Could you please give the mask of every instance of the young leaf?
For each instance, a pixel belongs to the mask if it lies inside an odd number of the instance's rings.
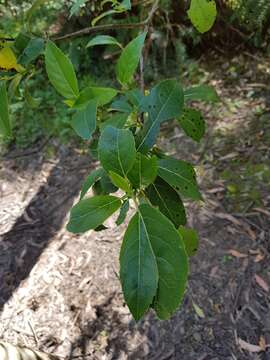
[[[12,135],[11,130],[11,126],[9,114],[8,103],[8,99],[6,87],[6,83],[4,82],[0,82],[0,129],[0,133],[2,133],[5,137],[9,137]]]
[[[129,209],[129,200],[125,200],[121,207],[118,218],[117,217],[116,224],[117,226],[121,225],[125,220]]]
[[[166,80],[161,82],[153,88],[149,96],[145,97],[141,103],[140,110],[148,112],[149,116],[148,120],[145,123],[143,129],[139,132],[137,140],[138,147],[138,151],[145,152],[153,146],[155,142],[162,122],[181,116],[184,100],[183,91],[181,85],[175,80]]]
[[[45,55],[46,70],[50,81],[57,91],[63,96],[68,99],[72,99],[78,97],[79,93],[78,85],[76,75],[73,66],[71,62],[65,55],[52,41],[48,41],[46,48]]]
[[[82,188],[80,196],[80,199],[81,201],[91,187],[99,180],[101,179],[101,178],[105,173],[105,172],[103,168],[99,168],[90,173],[90,174],[85,180],[82,186]]]
[[[216,20],[217,12],[215,0],[191,0],[191,4],[189,9],[188,11],[188,15],[191,21],[194,26],[200,33],[204,33],[210,30],[214,24],[215,20]]]
[[[128,114],[114,113],[111,117],[102,122],[99,127],[100,127],[101,131],[107,126],[109,126],[109,125],[119,129],[123,128],[126,123],[128,118]]]
[[[84,106],[85,104],[91,100],[96,100],[98,105],[99,106],[103,106],[111,102],[113,98],[117,95],[117,90],[113,89],[114,88],[93,87],[87,87],[80,92],[79,96],[74,105],[76,107]]]
[[[127,193],[128,194],[132,194],[132,190],[129,183],[127,179],[112,171],[110,171],[109,174],[110,177],[112,182],[116,187],[121,189]]]
[[[184,245],[185,243],[185,248],[188,255],[189,256],[193,256],[197,252],[199,243],[198,234],[194,229],[185,228],[184,226],[180,226],[178,230],[183,239]]]
[[[129,130],[118,129],[111,126],[107,126],[101,134],[98,147],[99,157],[102,165],[107,172],[112,171],[122,176],[126,176],[126,175],[133,165],[135,161],[136,155],[135,143],[133,135]]]
[[[200,100],[208,102],[216,102],[220,100],[218,96],[214,87],[206,85],[198,85],[200,86],[195,86],[188,89],[184,91],[184,97],[185,101],[191,100]]]
[[[106,35],[98,35],[92,39],[87,43],[86,48],[92,47],[98,45],[115,45],[120,47],[121,49],[122,47],[122,46],[114,37]]]
[[[25,66],[26,66],[36,59],[43,51],[44,49],[44,40],[41,38],[34,38],[29,41],[28,44],[24,50],[18,61],[21,64]]]
[[[91,137],[96,128],[96,121],[97,105],[96,100],[91,100],[88,104],[84,109],[78,110],[77,111],[73,117],[71,121],[71,124],[73,128],[79,136],[88,141]]]
[[[183,129],[187,136],[191,137],[195,141],[199,142],[204,135],[205,131],[205,122],[200,111],[190,108],[185,108],[183,112],[183,115],[178,120],[179,123]]]
[[[196,174],[191,164],[184,161],[171,158],[167,157],[167,158],[159,160],[158,175],[169,184],[173,187],[181,194],[186,197],[188,197],[194,200],[199,200],[202,198],[197,185],[196,178]]]
[[[120,277],[125,300],[135,320],[139,320],[148,309],[152,302],[157,290],[158,282],[158,271],[156,259],[151,246],[149,230],[146,226],[143,217],[138,211],[131,220],[125,233],[120,253]]]
[[[124,48],[120,57],[117,62],[116,69],[117,78],[119,82],[123,85],[127,85],[132,79],[137,67],[138,66],[143,47],[147,32],[144,32],[134,39]]]
[[[119,198],[113,196],[107,195],[102,196],[97,196],[89,198],[82,200],[71,209],[70,218],[69,222],[67,226],[67,230],[73,233],[82,233],[88,231],[88,230],[97,228],[100,225],[118,209],[120,208],[121,202]]]
[[[120,254],[120,276],[125,299],[131,312],[136,320],[140,319],[152,303],[158,315],[161,319],[166,319],[177,309],[183,296],[187,279],[188,267],[187,257],[181,237],[170,221],[157,210],[146,204],[139,205],[138,211],[132,219],[125,234]]]
[[[132,184],[135,188],[139,188],[147,186],[152,183],[155,179],[157,175],[157,169],[158,169],[157,165],[157,160],[156,156],[148,157],[140,153],[137,153],[136,160],[133,166],[127,175],[128,178]]]
[[[148,198],[153,206],[157,206],[159,208],[160,212],[164,214],[175,226],[177,228],[181,225],[186,225],[186,214],[184,206],[182,201],[178,193],[167,183],[159,177],[158,177],[153,184],[150,185],[145,191]]]

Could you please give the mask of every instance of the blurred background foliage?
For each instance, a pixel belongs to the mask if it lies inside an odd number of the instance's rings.
[[[150,34],[146,43],[145,52],[145,83],[151,83],[165,77],[179,77],[183,82],[188,81],[192,83],[204,82],[204,74],[198,66],[197,61],[201,56],[212,51],[227,57],[239,53],[244,49],[252,49],[269,54],[269,50],[270,0],[216,0],[218,11],[218,17],[214,27],[206,34],[199,34],[191,24],[187,16],[187,11],[190,1],[186,0],[161,0],[159,9],[149,30]],[[21,86],[14,91],[10,90],[12,97],[11,111],[13,115],[14,138],[4,144],[19,147],[27,147],[47,136],[55,136],[64,142],[69,141],[74,136],[69,124],[69,115],[66,111],[62,101],[49,84],[44,71],[43,57],[39,56],[32,66],[31,76],[21,82]],[[110,11],[117,1],[53,0],[38,0],[38,5],[33,14],[28,13],[34,1],[12,0],[0,0],[0,37],[7,37],[16,38],[20,32],[29,33],[33,37],[48,38],[68,34],[91,26],[92,22],[105,12]],[[74,65],[80,80],[81,87],[91,84],[112,85],[114,81],[114,74],[111,65],[119,54],[119,49],[109,46],[103,46],[86,49],[86,44],[95,34],[69,39],[57,42],[69,56]],[[133,0],[131,10],[102,17],[95,25],[122,23],[136,23],[145,20],[153,3],[153,0]],[[126,30],[116,30],[112,25],[112,30],[101,33],[114,36],[124,45],[138,33],[138,28]]]

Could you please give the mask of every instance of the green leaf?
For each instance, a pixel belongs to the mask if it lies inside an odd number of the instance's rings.
[[[19,95],[18,88],[19,85],[23,77],[23,75],[19,73],[18,72],[10,82],[9,84],[8,93],[9,97],[12,98],[15,96]]]
[[[178,119],[178,121],[187,136],[191,137],[195,141],[199,142],[204,135],[205,131],[205,122],[200,111],[190,108],[185,108],[183,112],[183,113],[182,117]]]
[[[70,218],[69,222],[67,226],[67,230],[73,233],[82,233],[87,231],[91,229],[94,229],[103,224],[103,222],[113,214],[116,210],[120,208],[121,202],[119,198],[113,196],[107,195],[102,196],[97,196],[89,198],[82,200],[71,209]]]
[[[132,89],[127,92],[126,95],[128,99],[131,103],[133,105],[137,108],[139,107],[144,98],[144,95],[141,90],[137,89]]]
[[[103,122],[100,125],[101,132],[107,126],[112,126],[119,129],[123,128],[126,123],[128,118],[128,114],[114,113],[111,117],[107,119]]]
[[[181,194],[186,197],[190,198],[194,200],[198,200],[202,199],[200,192],[199,192],[196,180],[196,174],[191,164],[184,161],[171,158],[167,157],[167,158],[159,160],[158,175],[169,184],[173,187]]]
[[[129,130],[118,129],[111,126],[107,126],[101,134],[99,142],[98,150],[99,154],[99,158],[102,165],[107,172],[112,171],[122,176],[126,176],[126,175],[133,165],[135,161],[136,155],[135,143],[133,135]]]
[[[153,206],[157,206],[162,213],[178,228],[180,224],[181,225],[186,225],[186,214],[184,206],[182,201],[178,193],[167,183],[159,177],[158,177],[153,184],[150,185],[145,191],[148,198]]]
[[[91,100],[85,108],[77,111],[73,117],[71,121],[71,124],[73,128],[79,136],[88,141],[91,137],[96,128],[96,121],[97,105],[96,100]]]
[[[87,1],[88,0],[75,0],[73,5],[72,6],[70,10],[70,14],[69,18],[78,13],[80,9]]]
[[[95,170],[94,170],[85,180],[82,186],[82,188],[80,196],[80,200],[82,200],[89,190],[97,181],[101,179],[105,172],[103,168],[99,168]]]
[[[111,102],[113,98],[117,95],[117,90],[113,89],[114,88],[93,87],[87,87],[81,91],[79,96],[74,105],[76,107],[84,106],[85,104],[91,100],[96,100],[98,104],[98,106],[103,106]]]
[[[144,32],[134,39],[124,48],[120,57],[117,62],[116,69],[117,79],[122,85],[126,85],[131,82],[131,81],[139,63],[140,58],[144,44],[145,39],[147,34],[148,33]]]
[[[125,300],[135,320],[139,320],[149,308],[157,291],[158,281],[158,269],[157,264],[150,240],[149,230],[144,222],[143,216],[138,211],[131,220],[125,233],[120,253],[120,277]]]
[[[122,224],[125,220],[128,212],[129,210],[129,200],[125,200],[120,209],[119,215],[116,221],[116,225],[118,226]]]
[[[121,189],[127,193],[128,195],[132,194],[132,190],[129,183],[127,179],[114,172],[110,171],[109,174],[109,175],[111,179],[113,184],[117,187]]]
[[[7,137],[11,137],[12,134],[11,129],[11,124],[9,115],[8,100],[7,91],[5,82],[0,82],[0,128],[0,132],[3,136]]]
[[[145,123],[143,129],[139,132],[137,140],[137,150],[144,153],[154,145],[162,122],[178,117],[181,115],[183,107],[184,99],[183,91],[181,85],[175,80],[166,80],[161,82],[151,90],[150,95],[144,98],[140,107],[141,111],[148,111],[149,117]]]
[[[136,160],[133,166],[127,175],[128,178],[134,187],[137,188],[145,187],[152,183],[155,179],[157,175],[157,173],[158,165],[156,156],[148,157],[140,153],[137,153]]]
[[[217,102],[220,100],[218,96],[214,87],[206,85],[198,85],[200,86],[195,86],[188,89],[184,91],[184,97],[185,101],[192,100],[199,100],[209,102]]]
[[[57,91],[63,96],[68,99],[72,99],[78,97],[79,93],[78,85],[76,75],[73,66],[71,62],[57,46],[52,42],[48,41],[46,48],[45,54],[46,70],[50,81]]]
[[[188,11],[188,15],[191,21],[194,26],[200,33],[204,33],[210,30],[214,24],[215,20],[216,20],[217,12],[215,0],[191,0],[191,2],[190,7]]]
[[[104,170],[104,174],[102,176],[93,186],[93,193],[96,195],[105,195],[113,193],[117,191],[118,189],[112,182],[110,178]]]
[[[36,59],[43,51],[44,49],[44,40],[41,38],[34,38],[29,41],[27,45],[19,59],[18,62],[23,65],[26,66]]]
[[[133,111],[132,107],[128,102],[125,97],[122,97],[114,101],[111,105],[111,110],[113,110],[129,114]]]
[[[19,53],[22,53],[25,48],[26,48],[28,44],[31,39],[31,37],[27,34],[23,33],[25,32],[20,32],[17,36],[14,43],[14,46]]]
[[[87,43],[86,48],[92,47],[98,45],[115,45],[120,47],[121,49],[122,47],[122,46],[114,37],[106,35],[98,35],[92,39]]]
[[[199,240],[197,231],[193,229],[187,228],[183,226],[180,226],[178,230],[183,239],[185,246],[186,251],[188,255],[189,256],[193,256],[197,252],[199,244]]]
[[[188,271],[188,265],[186,252],[181,237],[171,222],[156,209],[146,204],[139,205],[138,211],[132,219],[125,234],[120,254],[120,276],[125,299],[132,314],[136,320],[140,319],[152,303],[157,315],[162,319],[167,319],[178,307],[182,299],[185,289]]]
[[[34,98],[31,94],[29,88],[26,83],[25,87],[24,92],[25,99],[28,106],[34,109],[38,108],[42,100],[41,98]]]

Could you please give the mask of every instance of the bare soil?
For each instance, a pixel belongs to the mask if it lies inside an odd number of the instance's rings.
[[[170,321],[159,321],[151,311],[141,322],[134,322],[124,302],[118,277],[118,256],[125,226],[115,228],[114,219],[108,221],[109,230],[101,232],[88,232],[80,237],[65,231],[69,210],[77,200],[82,180],[97,164],[76,150],[58,145],[55,157],[48,160],[42,151],[26,157],[11,153],[3,158],[0,165],[0,249],[0,337],[15,344],[25,345],[51,353],[67,360],[109,359],[246,360],[270,360],[270,240],[269,235],[270,213],[269,180],[263,181],[255,174],[248,175],[242,171],[246,164],[269,164],[270,147],[269,136],[269,76],[262,66],[260,79],[257,70],[261,60],[248,58],[241,59],[237,58],[227,63],[207,79],[216,86],[222,99],[222,103],[213,107],[208,105],[200,106],[207,119],[208,131],[205,140],[199,145],[187,139],[176,126],[167,126],[163,128],[162,142],[170,153],[179,158],[188,159],[196,164],[200,183],[205,201],[201,203],[188,203],[189,224],[198,230],[200,237],[199,251],[190,261],[189,285],[181,308]],[[220,176],[229,168],[240,184],[247,184],[247,191],[239,197],[229,191],[230,182]],[[241,62],[241,77],[234,77],[234,68]],[[254,186],[261,195],[260,200],[251,196]]]

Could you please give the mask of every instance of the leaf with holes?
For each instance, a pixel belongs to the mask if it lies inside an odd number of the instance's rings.
[[[140,153],[137,153],[136,160],[132,168],[127,175],[128,178],[132,184],[135,188],[139,188],[147,186],[152,183],[155,179],[157,175],[157,160],[156,156],[148,157]]]
[[[159,160],[158,175],[169,184],[174,188],[181,194],[186,197],[190,198],[194,200],[198,200],[202,199],[200,192],[199,192],[196,180],[196,174],[191,164],[184,161],[168,157],[163,159]]]
[[[143,129],[138,133],[137,140],[137,150],[144,153],[154,145],[162,122],[181,116],[184,100],[184,96],[182,88],[178,81],[174,80],[166,80],[159,83],[158,85],[154,87],[149,95],[143,99],[140,105],[140,110],[148,113],[149,117],[145,123]]]
[[[99,157],[102,165],[107,172],[112,171],[124,177],[132,167],[134,163],[136,158],[136,154],[135,143],[133,135],[129,130],[119,129],[115,128],[111,126],[107,126],[101,134],[98,147]]]
[[[206,85],[198,85],[200,86],[195,86],[188,89],[184,91],[184,97],[185,101],[202,100],[200,101],[211,102],[216,102],[220,101],[220,99],[214,87]]]
[[[82,188],[80,196],[80,200],[82,200],[89,190],[95,183],[101,179],[101,178],[105,173],[104,169],[103,168],[99,168],[90,173],[90,174],[85,180],[82,186]]]
[[[200,111],[190,108],[185,108],[183,112],[183,114],[178,120],[179,123],[186,134],[186,135],[190,137],[194,140],[198,142],[199,142],[204,135],[205,131],[205,122]]]
[[[111,216],[114,212],[120,208],[121,204],[120,199],[114,196],[106,195],[102,195],[100,196],[96,196],[82,200],[71,209],[70,218],[69,222],[67,226],[67,230],[73,233],[82,233],[87,231],[91,229],[94,229],[103,224],[104,221]]]
[[[79,136],[88,141],[91,137],[96,128],[96,121],[97,105],[96,100],[94,100],[89,102],[87,106],[83,109],[77,111],[73,117],[71,121],[71,124],[73,128]]]
[[[177,229],[181,225],[186,225],[186,214],[184,206],[182,201],[179,195],[169,184],[159,177],[158,177],[153,184],[150,185],[145,191],[147,197],[150,201],[153,206],[157,206],[162,214],[164,214],[175,226]]]
[[[188,11],[188,15],[191,21],[194,26],[200,33],[204,33],[210,30],[214,24],[215,20],[216,20],[217,12],[215,0],[191,0],[191,2],[190,7]]]
[[[146,204],[142,204],[128,226],[121,249],[120,256],[120,276],[125,299],[133,315],[136,320],[140,319],[150,306],[153,306],[158,316],[162,319],[167,319],[178,307],[182,299],[185,289],[188,271],[188,261],[183,242],[179,234],[171,222],[156,209]]]
[[[198,249],[199,244],[199,240],[197,231],[193,229],[187,228],[183,226],[180,226],[178,230],[183,239],[185,246],[186,251],[189,257],[195,255]]]
[[[50,81],[57,91],[63,96],[68,99],[72,99],[76,98],[79,94],[79,90],[76,75],[72,64],[70,60],[65,55],[52,41],[48,41],[46,48],[45,55],[46,70]]]
[[[117,95],[117,90],[116,90],[112,88],[96,87],[92,87],[92,86],[84,89],[80,92],[79,96],[74,105],[75,107],[79,107],[83,106],[91,100],[96,100],[98,105],[99,106],[103,106],[111,102],[113,98]]]
[[[147,32],[144,32],[134,39],[124,48],[120,57],[117,62],[116,69],[117,79],[122,85],[126,85],[131,82],[134,74],[139,63]]]

